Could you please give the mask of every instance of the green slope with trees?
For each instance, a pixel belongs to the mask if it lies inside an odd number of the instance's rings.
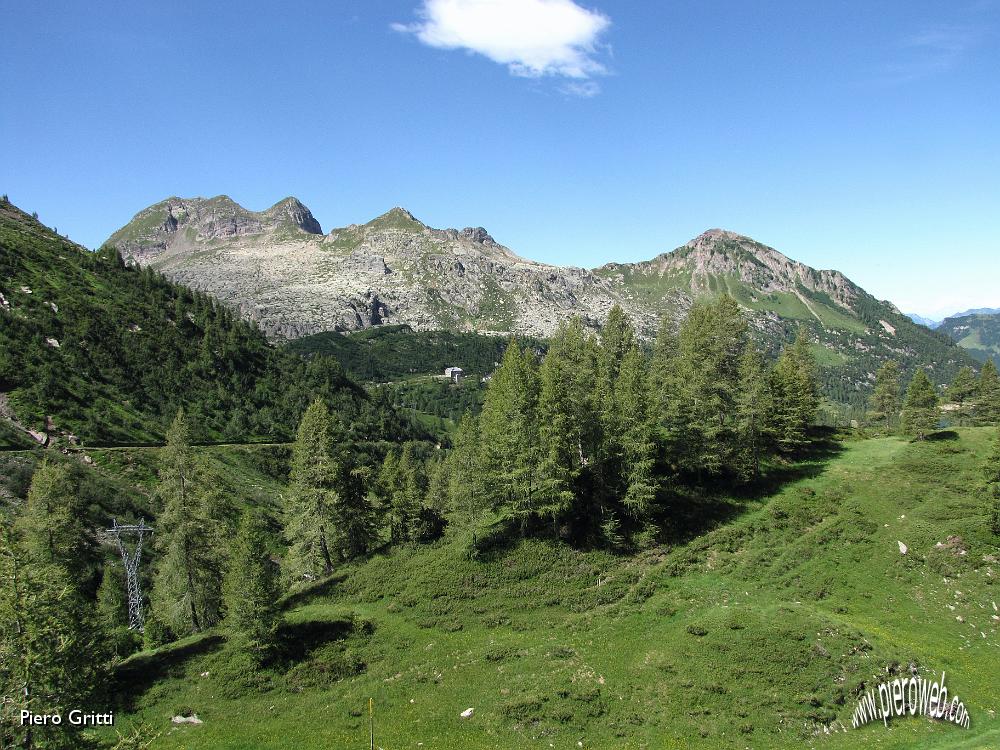
[[[334,358],[317,356],[308,361],[270,345],[259,330],[207,296],[171,283],[151,270],[127,267],[115,251],[91,252],[63,238],[5,200],[0,203],[0,403],[0,445],[25,445],[25,434],[2,417],[10,411],[22,426],[42,433],[48,415],[53,417],[52,433],[71,433],[88,443],[161,441],[178,408],[186,408],[199,440],[290,439],[303,409],[312,399],[320,395],[348,416],[353,431],[369,440],[417,433],[386,404],[368,399],[364,391],[350,381]]]

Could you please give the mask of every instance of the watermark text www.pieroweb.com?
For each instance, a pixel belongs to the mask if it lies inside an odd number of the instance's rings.
[[[956,694],[948,699],[949,691],[945,684],[946,676],[943,672],[939,681],[933,681],[917,676],[897,679],[883,683],[861,695],[852,719],[852,727],[857,728],[880,718],[887,727],[890,718],[916,715],[945,720],[966,728],[970,727],[970,716],[964,704]]]

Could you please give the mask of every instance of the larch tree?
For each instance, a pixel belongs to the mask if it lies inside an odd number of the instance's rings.
[[[241,650],[249,654],[259,663],[263,663],[273,651],[276,641],[278,617],[277,600],[279,595],[278,568],[270,557],[266,528],[260,516],[250,510],[243,514],[229,554],[229,565],[224,581],[224,594],[227,614],[225,624],[232,640]]]
[[[176,636],[202,631],[220,620],[222,600],[221,587],[225,561],[225,549],[220,521],[214,514],[215,487],[198,477],[198,465],[190,445],[190,433],[184,412],[180,410],[167,433],[167,443],[162,452],[157,495],[164,507],[158,518],[154,544],[159,554],[154,575],[151,602],[157,617],[169,626]]]
[[[938,396],[934,386],[923,369],[918,369],[911,380],[907,392],[902,414],[902,424],[904,433],[922,440],[937,428],[940,419],[939,402]]]
[[[615,385],[615,410],[618,415],[621,432],[619,465],[621,466],[625,487],[622,502],[626,510],[640,530],[650,526],[659,488],[659,478],[656,473],[657,446],[654,423],[654,416],[649,397],[650,390],[645,358],[637,343],[632,342],[623,357]]]
[[[596,367],[596,348],[592,339],[584,330],[580,319],[561,323],[551,340],[549,349],[540,367],[540,389],[538,410],[540,467],[538,499],[535,509],[538,516],[550,522],[556,532],[560,517],[573,509],[578,497],[578,483],[582,473],[595,459],[599,445],[600,427],[594,402]],[[600,517],[602,509],[596,508],[597,522],[603,525],[607,519]],[[589,516],[586,512],[578,515]]]
[[[983,471],[985,483],[984,490],[985,509],[989,528],[996,535],[1000,535],[1000,429],[993,442],[992,450],[983,467]]]
[[[49,536],[38,522],[27,524],[16,531],[0,518],[0,696],[0,747],[10,747],[68,749],[80,746],[76,728],[65,725],[41,727],[22,726],[18,716],[22,710],[38,713],[61,713],[85,705],[92,695],[99,691],[106,676],[104,669],[105,655],[98,640],[100,630],[93,618],[93,606],[81,593],[74,563],[48,553],[52,538],[74,545],[80,543],[67,534],[65,525],[59,537]],[[48,490],[53,475],[38,477],[32,486],[37,498]]]
[[[953,406],[953,413],[955,420],[960,426],[965,425],[970,421],[975,403],[975,399],[978,388],[978,384],[975,372],[970,366],[964,366],[958,372],[947,390],[947,398]]]
[[[333,437],[330,411],[322,400],[316,399],[307,408],[300,423],[292,452],[289,488],[284,499],[284,536],[289,545],[285,559],[285,572],[291,583],[332,574],[334,567],[333,543],[338,497],[335,485],[336,469],[331,452]]]
[[[479,433],[478,467],[481,485],[491,497],[494,510],[505,510],[525,525],[535,510],[536,495],[538,488],[537,468],[538,432],[537,419],[538,390],[538,373],[531,350],[522,350],[512,339],[500,364],[490,381],[478,423]]]
[[[668,420],[668,438],[671,448],[683,470],[701,477],[705,474],[716,475],[734,463],[737,450],[735,424],[737,394],[739,390],[739,363],[746,344],[748,329],[746,318],[733,298],[725,295],[716,301],[696,303],[679,329],[675,408]]]
[[[448,492],[452,512],[460,523],[475,523],[487,509],[485,500],[486,490],[478,470],[480,445],[478,416],[467,411],[458,426],[453,441],[453,447],[446,458],[448,469]]]
[[[815,363],[804,332],[800,331],[793,345],[785,348],[772,371],[771,384],[774,401],[775,440],[780,451],[788,453],[796,451],[809,442],[809,429],[815,420],[818,407],[818,391],[815,375]]]
[[[746,481],[755,480],[759,477],[762,459],[772,441],[774,402],[765,362],[763,356],[752,342],[748,342],[740,361],[739,372],[739,389],[736,402],[736,430],[739,446],[737,466],[737,472]]]
[[[32,478],[25,507],[18,520],[18,526],[28,553],[33,561],[42,564],[54,564],[63,566],[68,572],[79,570],[82,562],[92,555],[93,544],[85,533],[82,519],[83,511],[67,467],[45,460],[37,468]],[[80,586],[83,582],[78,580],[75,585]]]
[[[894,360],[888,360],[878,369],[873,392],[870,401],[870,418],[883,423],[886,430],[891,430],[899,411],[900,386],[901,370],[898,362]]]
[[[987,425],[1000,423],[1000,376],[998,376],[997,368],[992,359],[988,359],[982,366],[976,396],[975,411],[977,423]]]

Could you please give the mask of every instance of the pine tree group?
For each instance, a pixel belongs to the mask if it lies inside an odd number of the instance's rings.
[[[588,333],[579,318],[561,324],[538,366],[535,353],[512,342],[491,380],[480,418],[464,422],[446,464],[452,508],[461,516],[488,514],[524,534],[541,532],[614,547],[648,543],[670,522],[670,490],[680,484],[755,481],[768,455],[796,452],[807,444],[818,406],[814,361],[808,341],[801,336],[771,368],[751,339],[746,320],[735,300],[725,296],[714,302],[696,304],[678,330],[663,325],[650,358],[641,346],[630,321],[620,308],[613,308],[599,337]]]

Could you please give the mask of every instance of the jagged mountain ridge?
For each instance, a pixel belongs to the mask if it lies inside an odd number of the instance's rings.
[[[296,199],[287,199],[264,212],[249,212],[225,196],[209,199],[169,199],[144,210],[108,240],[128,259],[157,268],[175,280],[210,293],[256,321],[275,339],[289,339],[327,331],[351,331],[385,323],[409,325],[418,330],[459,330],[547,337],[561,321],[578,314],[589,326],[598,327],[614,304],[623,306],[645,338],[653,337],[662,317],[678,321],[698,297],[729,293],[749,312],[759,339],[776,348],[803,325],[813,333],[824,368],[849,368],[839,373],[850,389],[865,390],[879,362],[890,357],[931,367],[940,383],[969,358],[950,341],[913,323],[890,304],[877,300],[837,271],[812,269],[751,238],[721,229],[710,229],[679,248],[638,264],[613,263],[594,269],[555,266],[523,258],[494,240],[484,228],[434,229],[397,207],[371,221],[322,232],[312,214]]]

